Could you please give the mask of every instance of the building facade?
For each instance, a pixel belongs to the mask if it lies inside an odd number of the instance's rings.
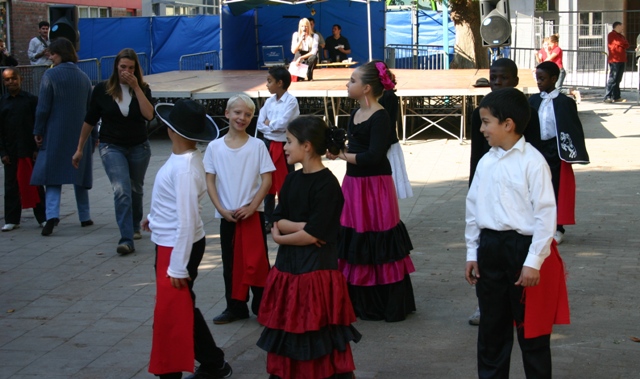
[[[141,0],[58,0],[54,1],[38,0],[0,0],[0,38],[6,41],[7,47],[22,66],[30,63],[27,54],[29,41],[38,34],[38,22],[43,21],[49,21],[49,5],[69,4],[78,6],[78,14],[80,18],[115,17],[140,16],[142,12]]]

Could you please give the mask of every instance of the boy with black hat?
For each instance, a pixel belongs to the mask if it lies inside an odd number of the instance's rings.
[[[151,240],[156,244],[156,304],[154,312],[153,338],[149,372],[164,379],[180,379],[183,371],[193,372],[194,359],[201,363],[192,378],[226,378],[231,376],[233,370],[224,359],[224,352],[217,347],[209,329],[199,309],[195,307],[195,297],[193,286],[205,248],[205,236],[199,203],[206,193],[206,182],[201,153],[196,148],[196,142],[207,142],[216,138],[217,130],[214,122],[206,113],[202,105],[192,100],[179,100],[175,105],[162,103],[155,106],[159,117],[168,127],[168,133],[172,143],[172,154],[157,173],[152,194],[151,209],[147,219],[143,221],[142,229],[152,232]]]

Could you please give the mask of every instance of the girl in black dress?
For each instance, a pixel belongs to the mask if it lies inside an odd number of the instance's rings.
[[[274,213],[273,240],[280,245],[274,268],[270,271],[262,300],[258,321],[265,326],[257,345],[268,352],[267,361],[267,370],[271,378],[294,379],[351,378],[355,369],[349,341],[359,341],[361,335],[351,324],[357,320],[350,301],[345,277],[338,269],[338,255],[337,244],[340,216],[344,200],[338,180],[322,163],[322,157],[328,148],[336,153],[344,147],[344,131],[328,127],[319,117],[303,116],[292,121],[288,126],[285,153],[288,164],[302,163],[303,168],[287,175],[280,194],[280,201]]]

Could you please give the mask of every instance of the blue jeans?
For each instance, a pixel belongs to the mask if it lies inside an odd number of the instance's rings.
[[[46,215],[47,220],[60,217],[61,185],[47,185],[45,193]],[[81,186],[74,185],[74,189],[76,202],[79,218],[81,222],[90,220],[90,209],[88,191],[89,190]]]
[[[130,147],[107,143],[99,143],[99,152],[107,175],[111,183],[114,194],[114,203],[116,219],[121,235],[119,244],[126,244],[133,247],[133,235],[135,231],[139,231],[143,213],[143,188],[145,175],[150,159],[151,154],[149,141]]]
[[[625,62],[616,62],[614,63],[609,63],[610,70],[608,79],[606,89],[605,99],[609,99],[616,100],[621,98],[620,89],[619,85],[622,79],[624,72],[625,66]]]

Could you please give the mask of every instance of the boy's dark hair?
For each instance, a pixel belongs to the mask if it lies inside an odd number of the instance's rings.
[[[307,17],[307,20],[310,22],[314,22],[315,24],[315,21],[313,17]]]
[[[2,73],[7,72],[13,72],[18,79],[22,79],[22,76],[20,72],[17,68],[13,67],[6,67],[2,72]]]
[[[556,63],[550,61],[546,61],[539,64],[536,68],[541,70],[545,72],[550,75],[550,77],[556,76],[554,77],[559,78],[560,70]]]
[[[621,22],[617,21],[612,24],[612,28],[615,29],[617,26],[622,24]]]
[[[341,26],[339,24],[335,24],[331,27],[337,27],[341,32]]]
[[[38,28],[42,28],[44,26],[50,27],[48,26],[50,26],[49,22],[45,21],[41,21],[40,23],[39,21]]]
[[[325,154],[328,148],[331,151],[340,151],[345,147],[344,130],[335,128],[329,128],[325,122],[321,118],[314,116],[299,116],[290,122],[287,129],[301,144],[308,141],[313,147],[315,153],[321,156]]]
[[[491,68],[502,68],[508,71],[509,74],[516,78],[518,77],[518,68],[516,64],[513,60],[506,58],[500,58],[495,61],[491,64]]]
[[[283,66],[276,66],[269,68],[268,73],[270,75],[277,81],[275,82],[282,81],[283,83],[283,89],[286,91],[289,87],[291,83],[291,75],[287,69]]]
[[[497,118],[499,122],[503,122],[508,118],[512,119],[515,124],[515,132],[521,136],[529,123],[531,108],[525,95],[517,89],[513,88],[502,88],[491,92],[484,97],[479,106],[480,108],[484,108],[489,110],[493,116]]]

